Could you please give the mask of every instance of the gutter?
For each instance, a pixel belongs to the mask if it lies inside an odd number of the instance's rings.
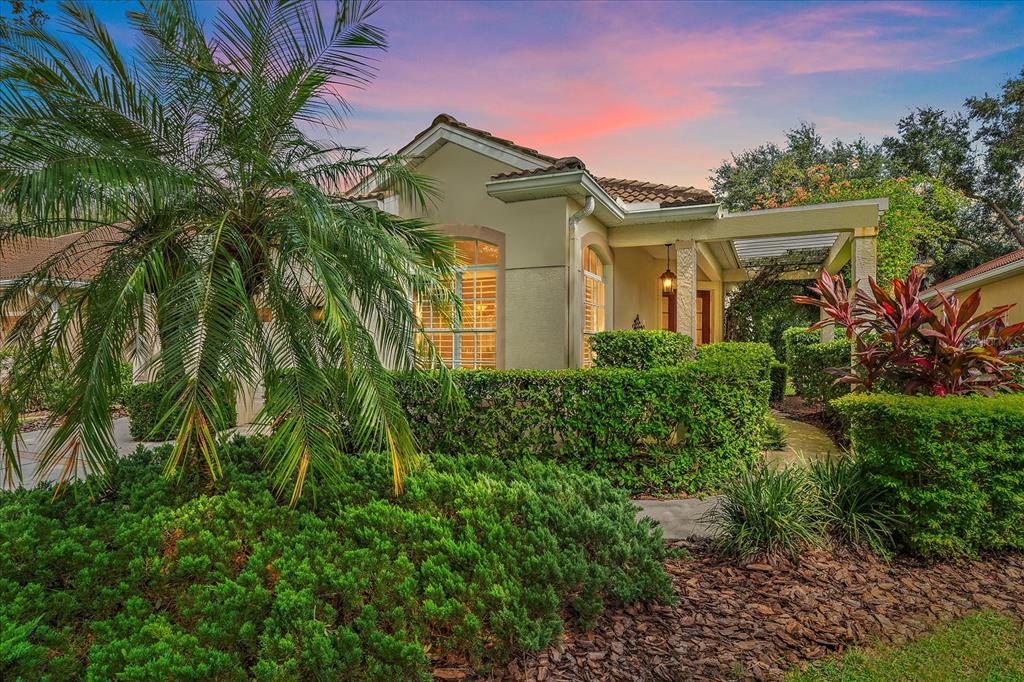
[[[568,292],[567,311],[568,359],[567,366],[572,368],[580,366],[582,357],[582,328],[581,281],[582,277],[580,260],[581,254],[579,246],[580,240],[578,232],[579,224],[585,218],[593,214],[596,206],[596,201],[593,195],[586,195],[581,208],[569,217],[568,222],[569,251],[568,258]]]

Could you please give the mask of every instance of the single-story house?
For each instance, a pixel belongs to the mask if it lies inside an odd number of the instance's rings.
[[[463,319],[459,329],[444,328],[430,310],[420,309],[421,321],[444,358],[453,366],[553,369],[588,365],[587,337],[598,331],[639,326],[687,333],[699,344],[722,340],[726,296],[757,267],[769,262],[784,265],[786,279],[813,279],[823,267],[833,274],[849,262],[858,283],[875,274],[876,238],[880,216],[888,208],[885,198],[727,214],[708,190],[594,175],[579,158],[547,155],[441,114],[398,153],[437,184],[441,197],[424,209],[366,179],[346,194],[351,199],[403,217],[424,219],[456,238],[464,267],[458,286],[463,299]]]
[[[940,291],[946,295],[954,294],[962,300],[977,290],[981,292],[982,309],[985,310],[1000,306],[1013,304],[1014,306],[1006,315],[1006,323],[1012,324],[1024,321],[1024,247],[989,261],[953,277],[933,285],[923,294],[927,299]]]

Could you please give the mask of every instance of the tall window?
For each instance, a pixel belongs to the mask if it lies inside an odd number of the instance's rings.
[[[589,339],[592,334],[605,330],[606,304],[605,295],[604,264],[593,247],[589,247],[584,251],[583,268],[583,366],[588,367],[592,365],[592,356]]]
[[[455,368],[495,368],[497,364],[497,278],[500,253],[497,245],[474,239],[458,239],[456,243],[459,267],[455,284],[456,290],[462,301],[462,317],[460,325],[454,329],[447,325],[441,311],[433,310],[428,302],[416,302],[416,312],[425,336],[431,340],[446,365]]]

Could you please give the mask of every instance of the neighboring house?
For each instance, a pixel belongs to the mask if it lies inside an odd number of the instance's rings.
[[[1024,249],[1018,249],[930,287],[923,296],[929,298],[939,291],[946,295],[954,294],[961,300],[975,291],[980,290],[983,309],[985,310],[1000,306],[1013,304],[1015,306],[1006,314],[1006,323],[1011,324],[1024,321]]]
[[[429,310],[420,309],[422,323],[447,362],[456,367],[559,368],[588,365],[587,336],[602,330],[631,328],[637,318],[647,329],[669,329],[689,334],[698,344],[722,340],[725,297],[756,268],[770,262],[781,265],[788,279],[813,279],[822,268],[834,273],[850,261],[858,283],[875,274],[875,239],[885,198],[728,214],[705,189],[594,176],[577,157],[556,158],[471,127],[444,113],[398,152],[421,173],[437,181],[441,196],[424,210],[366,180],[347,193],[350,199],[405,217],[423,218],[455,238],[465,267],[457,287],[463,298],[463,320],[459,329],[445,328]]]

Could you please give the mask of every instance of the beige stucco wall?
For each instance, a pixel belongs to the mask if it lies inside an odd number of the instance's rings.
[[[416,169],[434,181],[440,194],[424,211],[404,202],[399,212],[406,217],[421,217],[443,230],[446,225],[477,225],[502,232],[505,236],[505,275],[504,318],[500,333],[504,335],[505,368],[560,369],[567,366],[567,308],[566,217],[569,203],[564,197],[507,204],[486,194],[486,184],[494,174],[515,170],[510,166],[449,142],[422,161]]]
[[[981,293],[981,310],[987,310],[998,306],[1016,304],[1007,314],[1007,323],[1012,324],[1024,321],[1024,271],[1000,280],[987,283],[979,287],[972,287],[956,291],[957,297],[962,299],[980,287]]]

